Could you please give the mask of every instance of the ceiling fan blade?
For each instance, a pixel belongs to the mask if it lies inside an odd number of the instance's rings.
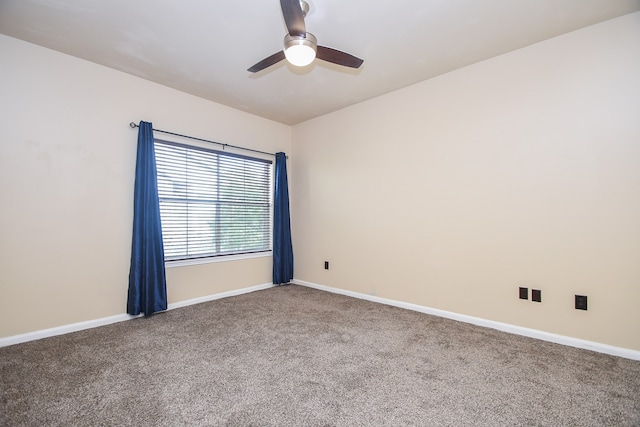
[[[262,60],[251,67],[247,71],[254,73],[260,71],[269,67],[285,59],[285,55],[283,51],[280,51]]]
[[[334,49],[322,46],[317,46],[317,50],[316,57],[319,59],[336,64],[347,67],[354,68],[359,68],[364,61],[361,59],[347,53]]]
[[[280,0],[283,15],[288,31],[291,36],[306,36],[306,29],[304,19],[304,15],[299,0]]]

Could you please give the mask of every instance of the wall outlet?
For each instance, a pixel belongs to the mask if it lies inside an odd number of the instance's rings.
[[[575,295],[575,309],[582,310],[587,310],[587,296],[585,295]]]
[[[528,288],[523,287],[519,287],[519,298],[521,299],[528,300],[529,297],[528,292]]]
[[[537,302],[541,302],[541,290],[533,289],[532,290],[532,301]]]
[[[329,269],[329,261],[325,261],[324,264],[324,269],[327,270]]]

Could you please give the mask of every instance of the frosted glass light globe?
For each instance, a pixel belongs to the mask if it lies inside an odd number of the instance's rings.
[[[317,39],[310,33],[306,33],[306,37],[286,35],[284,41],[284,51],[286,59],[293,65],[298,66],[305,66],[310,64],[316,58],[317,44]]]

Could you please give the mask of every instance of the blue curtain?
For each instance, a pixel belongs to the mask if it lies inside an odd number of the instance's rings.
[[[274,216],[273,239],[273,283],[277,285],[290,282],[293,277],[293,255],[290,226],[289,196],[285,152],[276,153],[275,166]]]
[[[146,316],[167,309],[167,300],[164,255],[158,193],[153,131],[152,124],[141,120],[139,127],[134,194],[134,218],[127,308],[127,312],[133,316],[142,313]]]

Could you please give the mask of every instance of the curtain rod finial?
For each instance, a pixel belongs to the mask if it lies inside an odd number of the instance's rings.
[[[131,128],[136,128],[138,125],[133,122],[131,122],[130,125]]]

